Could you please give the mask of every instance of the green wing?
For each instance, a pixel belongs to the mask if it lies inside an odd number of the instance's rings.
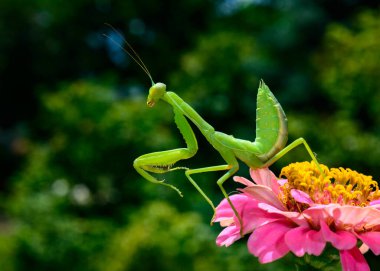
[[[267,160],[274,156],[279,151],[285,147],[288,139],[287,118],[281,106],[267,85],[261,80],[259,87],[257,97],[256,122],[256,134],[255,143],[259,148],[262,154],[258,155],[262,160]]]

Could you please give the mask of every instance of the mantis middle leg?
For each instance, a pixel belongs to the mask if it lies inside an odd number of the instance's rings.
[[[211,206],[214,211],[213,219],[215,215],[215,208],[213,204],[209,198],[205,195],[195,182],[190,176],[192,174],[202,173],[216,171],[228,170],[222,177],[218,179],[217,183],[232,209],[235,215],[238,219],[241,226],[241,235],[243,230],[242,221],[240,215],[237,211],[223,186],[224,182],[228,179],[233,176],[234,173],[239,169],[239,165],[234,155],[235,154],[221,154],[222,156],[228,164],[208,167],[196,169],[188,169],[185,173],[190,182],[194,185],[203,196],[206,200]]]

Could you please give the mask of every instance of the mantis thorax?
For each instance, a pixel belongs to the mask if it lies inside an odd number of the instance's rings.
[[[166,85],[162,83],[156,83],[152,85],[152,86],[149,90],[149,94],[147,100],[147,104],[149,107],[153,107],[158,100],[159,100],[165,95],[166,91]]]

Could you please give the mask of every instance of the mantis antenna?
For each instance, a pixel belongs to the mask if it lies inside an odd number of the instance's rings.
[[[148,76],[150,79],[153,86],[154,82],[150,73],[148,69],[140,57],[133,48],[130,44],[118,30],[110,24],[106,23],[105,24],[105,25],[113,30],[118,36],[122,38],[123,42],[127,45],[127,48],[123,47],[119,42],[115,41],[115,39],[108,35],[104,33],[102,34],[107,38],[113,43],[129,55],[141,68]]]

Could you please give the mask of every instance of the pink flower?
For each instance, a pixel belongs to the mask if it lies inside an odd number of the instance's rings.
[[[268,168],[249,170],[254,183],[242,177],[234,177],[235,181],[245,185],[245,189],[240,189],[241,193],[231,196],[230,199],[238,213],[243,225],[240,225],[239,220],[226,200],[222,201],[216,209],[215,222],[219,222],[225,228],[218,236],[216,242],[218,246],[229,246],[241,237],[241,230],[243,235],[250,234],[248,241],[249,252],[258,258],[261,263],[268,263],[276,260],[291,252],[300,258],[306,254],[318,256],[323,252],[327,242],[339,250],[343,271],[364,271],[370,269],[362,253],[370,249],[375,255],[380,255],[380,193],[377,183],[369,176],[363,175],[349,169],[329,169],[321,164],[319,169],[314,163],[303,162],[290,165],[282,169],[281,176],[288,178],[278,180]],[[357,247],[358,240],[362,241],[362,247]]]

